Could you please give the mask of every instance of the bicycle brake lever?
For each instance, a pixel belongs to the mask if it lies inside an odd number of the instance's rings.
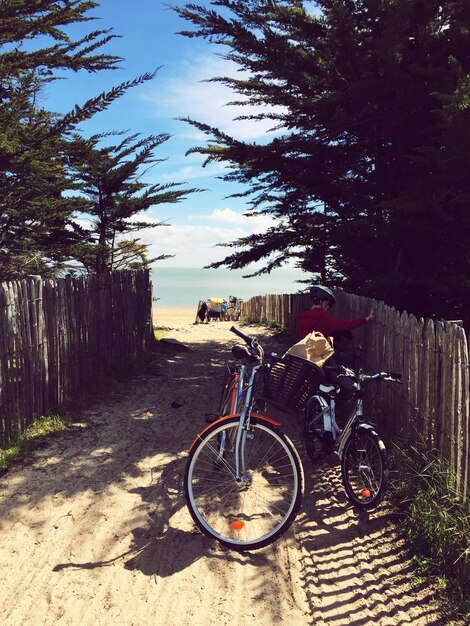
[[[396,382],[402,384],[402,375],[398,373],[386,372],[381,372],[380,375],[380,379],[386,381]]]
[[[386,377],[385,376],[384,380],[394,382],[399,384],[403,384],[403,382],[401,379],[401,375],[397,377],[391,375]]]
[[[351,369],[347,368],[344,366],[339,366],[341,369],[343,373],[339,373],[337,376],[338,378],[341,377],[346,377],[350,378],[353,377],[355,378],[357,376],[355,372]]]

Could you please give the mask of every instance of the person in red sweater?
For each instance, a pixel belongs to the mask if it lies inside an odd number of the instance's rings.
[[[369,321],[375,318],[375,310],[372,306],[368,315],[364,317],[351,320],[343,320],[328,313],[328,309],[336,302],[332,291],[327,287],[320,285],[311,286],[310,293],[312,301],[312,307],[299,313],[297,317],[297,341],[301,340],[313,331],[321,332],[326,338],[330,338],[335,331],[339,331],[352,330],[365,324]]]
[[[333,293],[327,286],[315,285],[310,288],[310,296],[312,300],[312,307],[298,314],[297,321],[297,341],[301,340],[313,331],[322,333],[330,341],[335,331],[341,331],[352,330],[365,324],[375,318],[375,310],[372,306],[366,317],[358,318],[351,320],[343,320],[328,313],[328,309],[336,302]],[[342,390],[337,402],[337,410],[336,415],[338,424],[342,427],[349,413],[352,394],[357,388],[353,378],[341,375],[336,369],[338,364],[333,353],[325,365],[329,366],[326,374],[329,381],[339,385]]]

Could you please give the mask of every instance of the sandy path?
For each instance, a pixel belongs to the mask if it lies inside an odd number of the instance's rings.
[[[336,466],[315,469],[305,460],[307,491],[303,510],[287,535],[275,544],[250,555],[233,553],[195,532],[181,493],[186,446],[203,423],[203,414],[216,405],[224,363],[235,340],[227,323],[195,325],[174,313],[158,316],[159,324],[172,328],[165,333],[191,348],[191,352],[170,348],[149,364],[146,370],[117,386],[104,401],[85,410],[71,429],[57,435],[3,475],[0,485],[0,623],[6,626],[81,625],[171,626],[248,624],[325,625],[429,625],[459,624],[442,618],[432,598],[432,589],[413,581],[413,569],[385,507],[369,517],[357,515],[344,498]],[[286,429],[297,439],[298,426],[286,420]],[[251,327],[250,334],[259,334],[272,343],[263,328]]]

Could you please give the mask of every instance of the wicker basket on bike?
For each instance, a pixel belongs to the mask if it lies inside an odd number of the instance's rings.
[[[314,395],[318,388],[319,384],[325,380],[325,374],[321,367],[306,359],[294,355],[286,354],[283,358],[276,361],[267,368],[265,374],[263,394],[264,399],[274,406],[294,413],[302,411],[310,397]]]

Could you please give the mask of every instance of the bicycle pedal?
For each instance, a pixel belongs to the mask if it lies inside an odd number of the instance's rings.
[[[211,423],[215,422],[218,418],[219,417],[215,414],[207,413],[205,415],[205,420],[207,423]]]

